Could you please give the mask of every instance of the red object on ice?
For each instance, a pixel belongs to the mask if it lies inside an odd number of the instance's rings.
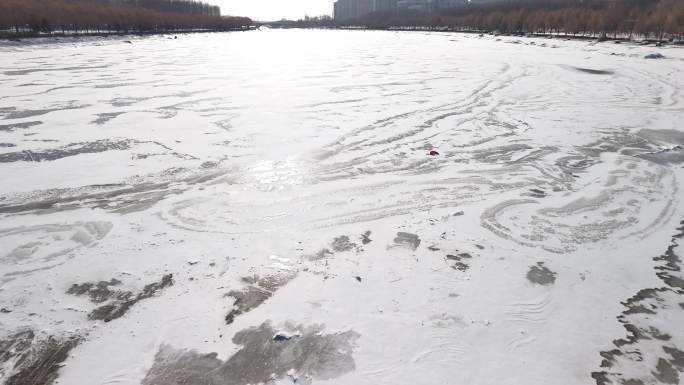
[[[428,155],[432,156],[436,156],[439,155],[439,152],[435,150],[430,150],[428,154]]]

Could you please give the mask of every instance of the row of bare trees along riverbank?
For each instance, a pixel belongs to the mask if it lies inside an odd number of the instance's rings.
[[[681,41],[684,36],[684,0],[554,0],[508,0],[499,2],[490,2],[479,4],[473,1],[454,8],[438,10],[432,14],[390,11],[373,13],[357,19],[340,21],[325,17],[308,18],[294,22],[284,23],[287,27],[358,27],[376,29],[439,29],[496,32],[507,34],[563,34],[581,36],[595,36],[655,39],[661,40],[672,39]]]
[[[186,0],[118,0],[114,1],[104,0],[1,0],[0,5],[0,35],[31,35],[57,32],[66,34],[71,33],[154,32],[185,30],[232,30],[246,28],[253,22],[247,17],[220,17],[220,8],[202,2]]]

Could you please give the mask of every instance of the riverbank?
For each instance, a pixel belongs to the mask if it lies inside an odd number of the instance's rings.
[[[251,26],[244,28],[222,29],[184,29],[174,30],[152,31],[128,31],[124,32],[118,31],[97,31],[75,32],[61,32],[45,33],[37,32],[4,33],[0,32],[0,40],[11,41],[20,41],[24,39],[36,39],[41,38],[45,39],[56,38],[69,38],[92,37],[115,37],[138,36],[169,35],[191,34],[198,33],[242,32],[257,30],[261,27],[258,26]]]
[[[503,33],[496,31],[469,29],[464,29],[447,27],[403,26],[393,26],[384,28],[361,26],[296,26],[280,25],[276,23],[270,23],[267,27],[279,29],[316,29],[329,30],[380,31],[432,32],[458,33],[500,37],[524,37],[541,38],[585,41],[612,42],[616,44],[629,43],[647,45],[651,44],[660,45],[684,46],[684,40],[664,39],[660,39],[631,37],[623,35],[617,35],[611,32],[604,35],[590,34],[541,33]]]

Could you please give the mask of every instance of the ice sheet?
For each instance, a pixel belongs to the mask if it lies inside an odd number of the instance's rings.
[[[0,43],[0,383],[75,384],[246,384],[250,382],[356,384],[499,384],[676,383],[684,376],[684,283],[681,271],[682,184],[684,176],[684,53],[682,49],[547,39],[408,32],[298,30],[265,30],[240,33],[145,37],[128,44],[117,38],[44,40]],[[46,368],[39,378],[29,378],[37,364]],[[644,59],[653,52],[663,53],[665,59]]]

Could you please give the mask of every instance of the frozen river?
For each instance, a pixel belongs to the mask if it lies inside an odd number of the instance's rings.
[[[440,384],[675,384],[684,380],[684,277],[681,270],[684,232],[684,50],[581,41],[411,32],[264,30],[255,32],[148,37],[0,43],[0,382],[9,385],[238,385],[273,383],[433,385]],[[645,59],[651,53],[663,53],[664,59]]]

